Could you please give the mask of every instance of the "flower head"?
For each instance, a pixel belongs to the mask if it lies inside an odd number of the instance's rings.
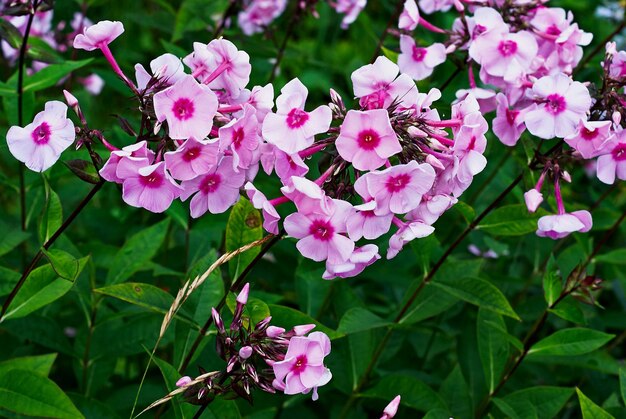
[[[592,226],[592,219],[591,214],[587,211],[581,210],[568,213],[544,216],[538,220],[538,228],[536,234],[541,237],[548,237],[556,240],[565,237],[574,232],[586,232],[590,230]]]
[[[90,51],[101,48],[109,44],[125,31],[122,23],[118,21],[111,21],[105,20],[99,22],[96,24],[84,29],[82,34],[78,34],[74,39],[73,44],[74,48]]]

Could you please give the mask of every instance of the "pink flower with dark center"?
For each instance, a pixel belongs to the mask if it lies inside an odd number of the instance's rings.
[[[345,201],[333,199],[327,202],[327,212],[299,212],[289,215],[284,222],[284,227],[287,233],[292,237],[299,239],[296,246],[302,255],[315,261],[327,260],[332,264],[339,264],[348,260],[354,249],[354,242],[341,234],[346,232],[346,221],[352,210],[352,205]]]
[[[613,184],[616,177],[622,180],[626,180],[626,129],[618,132],[607,140],[602,147],[602,153],[597,161],[597,176],[600,181],[607,184]]]
[[[288,395],[302,393],[306,394],[313,389],[313,400],[317,400],[317,387],[327,384],[332,377],[330,370],[324,366],[324,357],[330,353],[331,347],[330,340],[327,335],[321,332],[313,332],[306,337],[300,336],[295,336],[290,339],[288,348],[284,360],[273,363],[272,367],[275,375],[274,386]]]
[[[415,0],[405,0],[402,13],[399,18],[398,28],[402,30],[407,30],[411,31],[415,30],[419,23],[420,17],[418,8]]]
[[[109,158],[99,172],[102,178],[110,182],[123,183],[124,178],[119,176],[117,172],[119,164],[122,163],[122,165],[129,164],[134,166],[138,169],[150,165],[154,158],[154,152],[148,149],[146,140],[124,147],[120,150],[112,151]]]
[[[524,112],[519,110],[509,108],[508,100],[503,93],[499,93],[496,97],[497,105],[496,116],[492,123],[493,132],[503,144],[510,146],[514,146],[521,136],[525,129],[524,120]]]
[[[369,196],[373,197],[376,203],[375,215],[385,215],[389,213],[404,214],[416,208],[419,204],[424,194],[432,188],[435,178],[435,172],[431,165],[427,163],[418,164],[415,160],[407,164],[394,166],[382,171],[372,171],[359,178],[355,183],[355,190],[365,199]]]
[[[259,124],[255,115],[255,109],[250,105],[246,104],[244,107],[244,114],[239,118],[233,120],[219,129],[219,134],[220,150],[223,152],[228,150],[232,153],[234,169],[237,171],[240,169],[248,169],[253,163],[255,152],[258,148],[260,143],[259,128]]]
[[[229,208],[237,202],[240,196],[239,191],[245,182],[245,174],[242,172],[235,172],[232,167],[232,157],[224,157],[218,165],[214,166],[204,174],[197,177],[191,180],[184,181],[181,185],[184,190],[181,195],[183,202],[193,195],[190,204],[191,216],[196,219],[208,211],[213,214],[223,213]]]
[[[591,98],[588,90],[582,83],[573,81],[564,74],[560,73],[553,76],[544,76],[533,84],[532,95],[538,105],[536,109],[529,111],[524,118],[526,126],[531,134],[544,139],[550,139],[556,137],[562,138],[574,134],[580,121],[586,119],[586,114],[589,110],[591,105]]]
[[[513,82],[529,71],[531,65],[537,54],[538,48],[535,38],[530,32],[524,31],[515,33],[501,34],[485,36],[481,36],[471,44],[469,51],[471,57],[477,62],[482,65],[486,72],[492,76],[501,77],[507,82]]]
[[[401,72],[408,75],[415,80],[423,80],[431,75],[435,67],[445,62],[447,56],[445,46],[439,42],[426,47],[417,47],[415,41],[411,36],[400,35],[400,46],[401,52],[398,58],[398,65]]]
[[[199,141],[192,137],[183,143],[176,151],[172,151],[165,153],[164,157],[167,169],[175,179],[184,181],[192,179],[209,171],[213,166],[217,164],[219,151],[217,143],[209,143]]]
[[[538,221],[538,229],[536,233],[539,237],[548,237],[555,240],[565,237],[574,232],[588,232],[592,227],[592,219],[591,214],[587,211],[582,210],[570,213],[566,213],[555,215],[542,216]]]
[[[359,248],[355,248],[348,261],[340,264],[334,265],[327,262],[325,271],[321,278],[329,280],[336,277],[345,278],[357,276],[366,268],[381,258],[378,252],[378,247],[372,244],[368,244]]]
[[[154,95],[154,108],[159,123],[167,119],[170,139],[186,139],[192,137],[202,140],[210,133],[213,125],[213,119],[217,111],[218,105],[217,97],[207,86],[201,85],[190,75],[186,75],[170,87]]]
[[[390,123],[388,112],[384,109],[377,109],[363,112],[352,110],[348,111],[340,130],[340,134],[335,143],[338,152],[345,160],[351,162],[356,169],[365,171],[377,169],[385,163],[388,158],[402,151],[398,138]]]
[[[353,85],[355,96],[360,99],[360,105],[368,109],[388,108],[392,103],[396,102],[408,108],[417,101],[418,90],[410,76],[403,74],[398,75],[400,71],[399,67],[385,56],[379,56],[374,63],[363,66],[352,73],[351,78]]]
[[[601,154],[605,143],[612,134],[611,129],[612,121],[589,121],[581,120],[576,132],[574,134],[564,138],[565,142],[580,153],[583,158],[588,159],[593,158]]]
[[[96,24],[84,29],[82,34],[78,34],[74,39],[73,44],[74,48],[91,51],[105,47],[124,32],[124,28],[122,23],[118,21],[101,21]]]
[[[62,152],[74,142],[76,133],[73,122],[67,118],[67,106],[59,101],[50,101],[45,104],[44,111],[38,113],[32,122],[24,127],[12,126],[6,134],[8,149],[16,159],[24,163],[31,170],[38,172],[45,171],[57,162]]]
[[[332,118],[332,112],[328,106],[323,105],[310,112],[305,112],[304,107],[308,94],[308,90],[296,77],[281,89],[281,95],[276,99],[277,113],[268,113],[263,122],[262,133],[267,142],[273,144],[281,150],[288,154],[293,154],[303,150],[313,143],[315,135],[328,131]]]
[[[134,207],[144,208],[152,212],[157,213],[163,212],[170,207],[172,201],[180,196],[182,189],[166,171],[164,162],[160,162],[155,164],[139,168],[133,165],[119,165],[117,172],[118,176],[124,179],[123,184],[123,191],[122,198],[128,204]]]

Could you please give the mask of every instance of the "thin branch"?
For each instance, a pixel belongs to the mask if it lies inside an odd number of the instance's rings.
[[[390,17],[384,30],[379,38],[376,48],[371,60],[372,63],[377,59],[382,49],[385,40],[388,33],[394,22],[397,22],[400,15],[403,9],[404,1],[402,0],[396,0],[396,7],[394,13]]]

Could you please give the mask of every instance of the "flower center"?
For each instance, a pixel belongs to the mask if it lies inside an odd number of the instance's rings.
[[[289,128],[294,129],[300,128],[302,126],[308,121],[309,117],[308,113],[303,110],[295,108],[288,113],[286,122]]]
[[[418,46],[413,46],[412,57],[414,61],[419,62],[423,61],[428,52],[426,48],[416,47]]]
[[[518,47],[516,42],[509,40],[505,40],[500,42],[498,46],[498,50],[502,56],[507,57],[513,55],[517,52]]]
[[[561,30],[554,24],[552,25],[546,29],[546,33],[549,35],[555,36],[559,36],[561,34]]]
[[[292,370],[294,373],[299,374],[303,372],[306,368],[307,364],[307,358],[305,354],[304,354],[297,356],[295,364],[293,365]]]
[[[598,130],[589,130],[588,128],[584,127],[583,127],[580,132],[580,136],[585,140],[590,141],[596,138],[599,134]]]
[[[233,142],[235,149],[239,149],[241,146],[242,141],[244,140],[245,136],[243,128],[239,127],[239,128],[235,129],[232,136]]]
[[[205,176],[200,185],[200,189],[203,193],[207,194],[215,192],[218,189],[221,182],[221,178],[219,174],[216,173]]]
[[[626,160],[626,144],[620,143],[622,144],[618,144],[613,150],[612,153],[613,159],[619,161]]]
[[[515,121],[520,111],[507,109],[506,112],[506,118],[509,125],[514,125],[515,123]]]
[[[313,235],[315,239],[322,241],[328,241],[332,239],[334,232],[334,227],[328,221],[322,220],[316,220],[310,225],[309,233]]]
[[[197,158],[200,154],[200,147],[194,146],[196,147],[191,147],[186,150],[182,157],[183,161],[188,162],[189,162]]]
[[[371,150],[375,148],[379,145],[381,140],[379,135],[375,130],[367,129],[360,132],[357,137],[357,141],[360,148],[367,150]]]
[[[140,176],[140,182],[144,187],[154,189],[159,188],[163,183],[163,176],[157,172],[156,171],[146,176]]]
[[[39,126],[34,129],[31,135],[34,142],[39,145],[47,144],[49,142],[51,133],[50,127],[47,122],[42,122]]]
[[[186,98],[178,98],[174,103],[172,107],[172,111],[177,119],[183,121],[192,118],[195,110],[194,103],[190,100]]]
[[[558,94],[550,94],[546,99],[546,108],[550,114],[556,115],[562,112],[566,109],[566,102],[564,97]]]
[[[401,191],[410,183],[411,178],[409,174],[404,173],[396,176],[392,176],[386,181],[386,185],[387,189],[390,193],[393,193]]]
[[[486,31],[487,29],[485,26],[478,24],[476,25],[475,26],[473,32],[473,37],[475,38],[477,37]]]

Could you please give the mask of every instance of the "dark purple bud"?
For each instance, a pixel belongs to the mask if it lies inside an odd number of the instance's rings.
[[[212,308],[211,311],[213,319],[217,329],[220,334],[224,334],[225,332],[224,325],[222,320],[219,314],[215,308]]]
[[[238,362],[238,357],[236,356],[234,356],[229,359],[226,370],[229,374]]]
[[[258,383],[259,382],[259,378],[257,374],[256,369],[250,364],[249,363],[246,367],[246,373],[253,379],[255,383]]]

